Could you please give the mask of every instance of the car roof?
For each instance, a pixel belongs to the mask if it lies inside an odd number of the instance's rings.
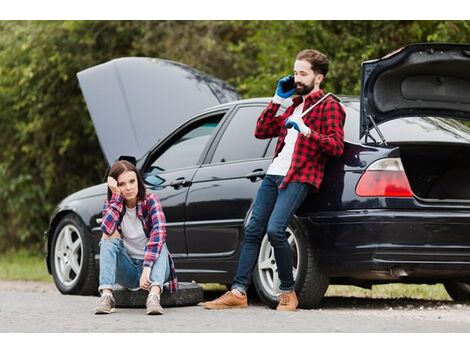
[[[244,104],[268,104],[272,99],[272,97],[260,97],[258,98],[253,98],[243,99],[222,104],[211,107],[206,109],[201,112],[203,114],[208,113],[222,109],[227,109],[232,107],[236,105]],[[359,103],[359,96],[347,95],[339,95],[339,97],[343,103],[355,103],[353,102]]]

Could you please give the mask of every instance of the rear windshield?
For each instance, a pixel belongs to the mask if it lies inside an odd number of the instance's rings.
[[[387,142],[439,142],[462,143],[470,143],[470,122],[465,121],[453,118],[444,117],[422,116],[417,116],[413,117],[409,117],[396,119],[380,124],[379,128]],[[371,129],[370,133],[377,141],[381,141],[375,129]],[[367,142],[371,142],[370,137]],[[364,141],[365,137],[361,139]]]

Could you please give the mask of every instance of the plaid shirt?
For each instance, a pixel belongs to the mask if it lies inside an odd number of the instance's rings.
[[[328,97],[303,117],[304,123],[313,131],[309,138],[299,133],[294,150],[290,167],[279,189],[285,188],[288,182],[300,182],[312,184],[318,191],[324,175],[324,169],[328,156],[337,157],[342,156],[344,145],[344,133],[343,129],[345,118],[345,112],[342,106],[333,97]],[[283,148],[288,129],[285,126],[285,120],[291,116],[296,108],[304,100],[300,95],[292,99],[293,103],[281,116],[275,116],[281,105],[270,102],[258,119],[255,131],[255,137],[261,139],[279,137],[276,147],[274,157],[276,157]],[[320,89],[306,97],[303,108],[303,112],[314,104],[325,94]]]
[[[153,194],[147,194],[144,200],[137,202],[136,214],[142,223],[145,236],[149,239],[145,250],[143,266],[151,267],[160,254],[162,247],[166,240],[165,217],[159,200],[157,196]],[[101,230],[107,235],[112,235],[116,230],[122,235],[121,222],[125,212],[124,197],[120,194],[112,194],[111,199],[105,201],[102,216]],[[174,262],[169,254],[170,266],[169,290],[173,293],[178,290],[178,284]]]

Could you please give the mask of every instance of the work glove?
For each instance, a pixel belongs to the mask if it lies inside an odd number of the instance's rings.
[[[305,137],[309,137],[311,133],[310,128],[305,125],[300,115],[296,115],[296,116],[291,117],[285,121],[285,126],[288,128],[292,128],[292,127],[300,133],[302,133]]]
[[[294,77],[291,74],[280,79],[277,84],[277,88],[275,94],[273,98],[273,102],[278,104],[282,104],[283,101],[293,95],[295,91]]]

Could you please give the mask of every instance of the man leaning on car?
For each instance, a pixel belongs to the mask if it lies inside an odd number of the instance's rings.
[[[298,305],[293,274],[293,260],[291,250],[285,233],[287,226],[310,191],[318,191],[324,175],[324,167],[328,157],[338,157],[342,155],[344,144],[344,134],[343,129],[345,118],[344,109],[332,95],[325,95],[320,86],[328,71],[328,59],[323,53],[312,49],[305,49],[298,53],[294,65],[294,75],[285,77],[279,80],[274,97],[258,119],[254,136],[261,139],[279,137],[273,160],[258,191],[250,219],[245,231],[245,239],[242,247],[236,274],[230,291],[218,298],[203,305],[206,309],[247,308],[247,291],[256,262],[262,238],[266,232],[273,248],[280,281],[278,311],[295,311]],[[292,98],[292,103],[283,114],[276,116],[281,104],[295,93],[299,96]]]

